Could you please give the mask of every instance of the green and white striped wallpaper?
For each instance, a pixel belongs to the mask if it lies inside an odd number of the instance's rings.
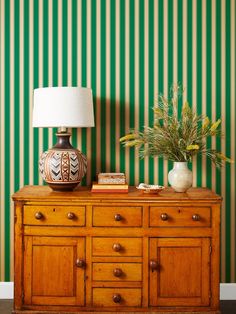
[[[153,115],[152,108],[155,96],[159,92],[167,92],[172,82],[182,82],[186,89],[185,97],[199,113],[206,114],[214,120],[222,116],[222,130],[225,135],[225,139],[208,141],[208,146],[213,145],[235,160],[235,123],[236,57],[235,53],[236,31],[236,0],[0,0],[0,101],[1,105],[0,118],[0,162],[1,166],[0,179],[0,280],[5,281],[13,280],[13,208],[10,195],[25,184],[42,184],[38,171],[38,159],[41,152],[52,146],[55,139],[54,130],[48,129],[33,129],[31,124],[33,88],[47,86],[87,86],[93,89],[96,120],[96,127],[91,129],[72,130],[72,142],[87,155],[89,162],[88,172],[84,184],[89,184],[99,171],[125,171],[130,186],[142,181],[167,185],[167,174],[171,164],[163,160],[153,159],[139,160],[137,152],[121,147],[118,139],[131,128],[140,128],[144,125],[152,124]],[[191,164],[194,175],[194,186],[207,186],[223,196],[222,219],[222,241],[221,276],[222,282],[236,282],[235,185],[235,164],[225,166],[221,172],[203,158],[199,158]]]

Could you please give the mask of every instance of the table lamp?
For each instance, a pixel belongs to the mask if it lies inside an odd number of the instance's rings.
[[[68,128],[87,127],[94,127],[94,119],[92,95],[92,90],[88,88],[78,87],[47,87],[45,88],[38,88],[34,90],[33,125],[33,127],[57,127],[58,131],[56,134],[57,138],[57,142],[55,146],[47,151],[43,152],[39,161],[39,171],[42,177],[54,191],[71,191],[79,184],[86,173],[87,167],[87,158],[79,150],[74,148],[70,143],[70,133],[68,133]]]

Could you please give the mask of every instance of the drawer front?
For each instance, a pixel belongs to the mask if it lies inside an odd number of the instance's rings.
[[[128,206],[112,206],[108,207],[102,206],[94,206],[93,209],[93,226],[101,226],[121,227],[119,226],[128,227],[141,227],[142,225],[142,207],[131,207],[127,205]]]
[[[124,307],[128,306],[129,307],[140,307],[141,305],[141,289],[135,288],[93,288],[93,294],[92,292],[93,302],[93,306],[102,307],[106,306],[107,307],[120,307],[118,306]]]
[[[153,227],[211,227],[211,208],[209,207],[169,207],[158,207],[150,207],[150,226]]]
[[[142,239],[140,238],[123,238],[119,237],[115,238],[93,237],[93,246],[92,248],[93,252],[93,256],[142,256]]]
[[[121,281],[119,282],[126,281],[141,281],[142,279],[142,267],[141,263],[93,263],[93,280],[96,281]]]
[[[74,226],[85,226],[85,206],[61,206],[57,205],[53,206],[49,205],[50,206],[24,206],[24,219],[23,217],[24,224],[31,225],[53,225]]]

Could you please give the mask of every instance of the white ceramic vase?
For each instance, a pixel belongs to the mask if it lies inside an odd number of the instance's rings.
[[[169,171],[168,176],[168,180],[173,189],[177,192],[184,192],[189,188],[192,186],[192,171],[188,169],[188,167],[187,162],[174,162],[174,166],[172,170]]]

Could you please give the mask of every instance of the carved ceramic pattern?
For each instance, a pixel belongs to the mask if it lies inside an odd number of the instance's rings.
[[[80,182],[85,174],[87,169],[87,161],[85,156],[78,151],[68,151],[54,150],[50,150],[43,153],[39,162],[40,173],[43,178],[46,182],[63,183],[69,182],[68,183]]]

